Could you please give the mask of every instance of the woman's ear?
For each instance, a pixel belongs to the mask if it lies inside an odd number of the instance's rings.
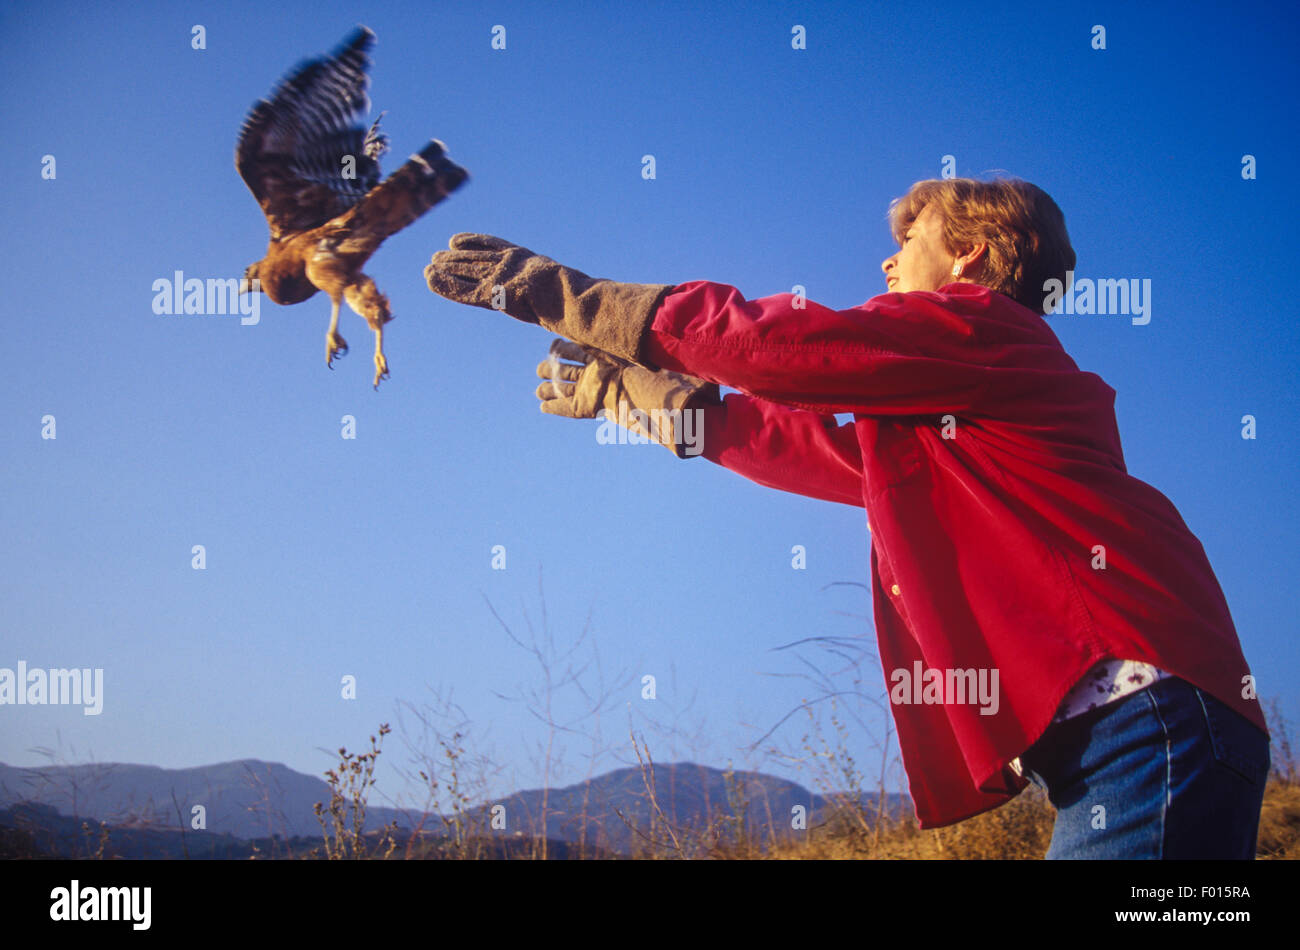
[[[989,246],[986,242],[980,242],[975,244],[963,254],[959,255],[954,262],[954,276],[959,276],[967,280],[972,280],[983,273],[987,262]]]

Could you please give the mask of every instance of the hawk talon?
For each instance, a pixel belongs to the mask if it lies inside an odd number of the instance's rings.
[[[335,359],[340,359],[347,354],[349,349],[345,340],[335,332],[327,334],[327,367],[332,368],[332,364]]]

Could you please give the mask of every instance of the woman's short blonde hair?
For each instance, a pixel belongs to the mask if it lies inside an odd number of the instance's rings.
[[[980,262],[982,270],[962,277],[1012,298],[1037,313],[1044,314],[1047,294],[1043,284],[1054,277],[1067,287],[1067,271],[1072,271],[1076,262],[1061,210],[1048,194],[1031,183],[1015,178],[1000,178],[987,182],[964,178],[922,180],[915,183],[904,196],[891,202],[888,219],[894,239],[901,245],[905,233],[926,206],[933,204],[943,221],[942,234],[948,254],[960,255],[979,242],[988,244],[988,253]]]

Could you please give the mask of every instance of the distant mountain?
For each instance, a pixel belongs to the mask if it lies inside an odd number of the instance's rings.
[[[468,811],[461,818],[461,834],[568,842],[582,852],[631,854],[651,840],[690,855],[706,853],[710,841],[736,841],[741,834],[756,843],[792,835],[801,816],[807,828],[826,820],[832,802],[792,782],[759,772],[727,772],[694,763],[656,764],[652,773],[635,768],[619,769],[564,788],[524,790]],[[8,817],[19,813],[29,824],[51,815],[19,804],[38,803],[75,822],[59,826],[61,835],[80,828],[80,819],[111,824],[119,841],[118,829],[151,830],[186,828],[188,841],[158,839],[157,846],[169,852],[183,846],[194,856],[242,856],[248,846],[232,839],[321,839],[313,805],[330,801],[330,788],[323,780],[298,773],[278,763],[244,760],[175,771],[149,766],[114,764],[20,768],[0,764],[0,810],[0,825],[12,824]],[[453,822],[409,810],[369,806],[365,828],[370,832],[392,822],[407,830],[422,826],[424,832],[442,835]],[[206,835],[190,830],[191,808],[201,804],[206,812]],[[911,808],[905,797],[890,794],[885,805],[894,817]],[[874,811],[875,795],[865,795],[863,804],[869,814]],[[143,837],[132,846],[150,853]]]
[[[330,802],[330,787],[321,779],[297,773],[283,765],[250,759],[185,769],[164,769],[152,766],[113,763],[87,765],[20,768],[0,764],[0,807],[29,800],[52,806],[64,815],[90,818],[116,824],[190,828],[193,805],[204,806],[206,830],[248,839],[276,834],[286,837],[321,833],[313,809],[315,802]],[[380,817],[381,809],[375,809],[376,826],[403,815],[397,812]]]
[[[521,791],[501,801],[509,827],[520,828],[526,834],[535,834],[629,854],[649,841],[692,856],[702,852],[711,841],[738,841],[741,834],[754,843],[790,838],[799,823],[806,829],[824,820],[831,801],[790,781],[762,773],[739,771],[732,773],[689,762],[653,765],[653,771],[629,768],[615,770],[581,783],[551,790],[546,797],[546,822],[542,823],[543,791]],[[898,814],[901,806],[896,794],[886,803],[890,814]],[[488,820],[483,808],[473,814],[480,822]],[[874,810],[874,798],[867,807]]]
[[[188,859],[192,860],[299,859],[324,856],[322,836],[285,838],[279,836],[247,839],[204,831],[121,826],[64,816],[51,807],[31,801],[0,809],[0,859]],[[550,839],[543,850],[539,839],[512,836],[479,837],[458,845],[451,839],[399,831],[393,835],[393,856],[432,859],[464,856],[479,859],[529,859],[544,853],[548,859],[619,858],[617,854],[585,848],[582,852],[572,843]],[[380,857],[388,851],[387,839],[374,831],[365,836],[366,853]]]
[[[280,842],[266,841],[261,849],[256,843],[227,834],[111,825],[102,828],[95,820],[63,816],[52,807],[35,802],[24,802],[0,810],[0,859],[27,858],[139,858],[244,859],[259,853],[270,853]]]
[[[51,807],[33,802],[26,802],[0,809],[0,859],[188,859],[192,860],[299,859],[324,856],[322,836],[285,838],[279,836],[249,839],[203,831],[122,826],[63,816]],[[400,831],[393,836],[395,857],[432,858],[465,856],[480,859],[527,859],[543,854],[540,840],[513,836],[483,837],[464,842],[459,850],[454,841]],[[548,859],[616,858],[620,855],[585,848],[582,853],[570,842],[548,840],[544,852]],[[366,835],[366,853],[383,856],[389,847],[377,831]]]

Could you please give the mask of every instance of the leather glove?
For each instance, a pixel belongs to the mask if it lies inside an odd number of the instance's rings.
[[[640,364],[639,349],[661,300],[673,289],[673,285],[621,283],[589,276],[499,238],[483,234],[459,233],[450,238],[449,250],[436,252],[424,272],[429,287],[435,293],[465,304],[501,310],[521,321],[537,324],[570,340]]]
[[[700,454],[703,433],[702,409],[722,402],[717,384],[670,371],[653,371],[594,349],[557,339],[551,345],[549,358],[537,366],[537,375],[545,380],[536,390],[543,412],[573,418],[595,418],[601,415],[672,450],[680,459]]]

